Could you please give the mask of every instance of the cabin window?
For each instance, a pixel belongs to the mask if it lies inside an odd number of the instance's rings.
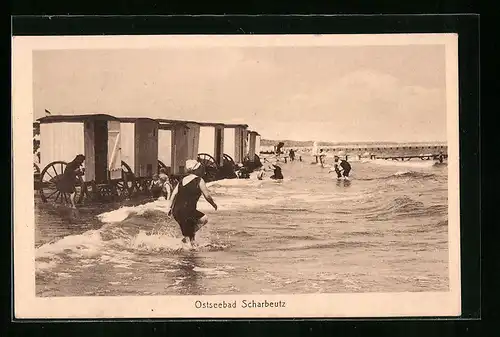
[[[179,172],[180,174],[184,174],[185,172],[185,167],[183,166],[179,166]]]
[[[146,171],[148,177],[151,177],[153,174],[153,168],[152,164],[147,164]]]

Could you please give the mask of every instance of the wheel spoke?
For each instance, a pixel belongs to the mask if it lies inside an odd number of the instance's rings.
[[[53,192],[45,198],[50,199],[50,197],[52,197],[55,193],[59,192],[57,190],[53,190],[55,191]]]
[[[50,179],[54,179],[54,178],[47,170],[46,173],[52,178]]]

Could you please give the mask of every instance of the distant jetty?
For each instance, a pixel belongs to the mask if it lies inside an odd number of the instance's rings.
[[[322,149],[327,154],[331,154],[343,151],[346,156],[359,156],[386,159],[392,159],[395,157],[432,157],[441,154],[447,156],[448,147],[446,142],[409,142],[405,143],[385,142],[366,142],[338,143],[318,142],[318,148]],[[292,148],[304,153],[312,153],[314,141],[285,141],[283,149],[285,153]],[[279,141],[261,139],[261,153],[273,153],[273,148]]]

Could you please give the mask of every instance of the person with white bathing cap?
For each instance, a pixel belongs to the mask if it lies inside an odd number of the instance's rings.
[[[200,197],[203,193],[204,198],[217,210],[217,206],[210,194],[202,177],[204,173],[204,168],[201,163],[195,160],[187,160],[185,167],[188,175],[181,179],[170,196],[171,204],[169,214],[171,213],[180,226],[183,237],[182,242],[186,243],[192,246],[195,244],[195,233],[208,222],[208,217],[203,213],[197,210],[197,204]]]

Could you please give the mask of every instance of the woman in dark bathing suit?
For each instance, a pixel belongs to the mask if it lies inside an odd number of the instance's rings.
[[[83,173],[80,167],[85,160],[85,155],[80,154],[75,157],[75,159],[69,163],[68,163],[61,178],[58,182],[58,187],[61,192],[70,194],[70,200],[72,208],[76,209],[75,201],[76,189],[76,185],[79,175],[80,177]]]
[[[185,166],[186,170],[189,174],[178,182],[171,196],[172,201],[170,211],[174,218],[180,226],[182,234],[184,237],[182,241],[194,245],[195,235],[196,231],[208,222],[208,217],[203,213],[196,209],[198,200],[202,194],[209,203],[217,210],[217,206],[210,194],[206,186],[204,181],[201,177],[203,174],[203,166],[198,162],[194,160],[187,160]]]
[[[269,178],[275,180],[280,180],[284,179],[281,168],[280,166],[276,165],[273,164],[273,168],[274,174]]]

